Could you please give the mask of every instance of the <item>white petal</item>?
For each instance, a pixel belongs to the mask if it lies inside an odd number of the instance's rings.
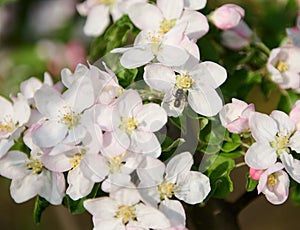
[[[189,92],[188,97],[188,101],[190,105],[194,111],[201,115],[208,116],[213,116],[217,114],[222,108],[222,101],[216,90],[211,87],[207,85],[208,86],[203,86],[199,89],[195,90],[190,89]]]
[[[118,208],[118,206],[117,202],[112,199],[108,197],[100,197],[102,198],[90,199],[84,201],[84,206],[88,212],[89,212],[94,216],[97,218],[104,219],[102,220],[113,218],[115,215]]]
[[[288,115],[281,111],[275,110],[269,115],[277,122],[277,125],[280,133],[286,135],[290,135],[295,129],[295,125],[289,117]]]
[[[154,30],[158,29],[159,23],[163,20],[163,16],[161,12],[156,6],[149,4],[142,3],[138,3],[133,5],[129,8],[129,10],[128,14],[131,20],[134,24],[136,26],[140,29],[143,30]]]
[[[32,132],[32,135],[33,143],[42,148],[52,147],[60,143],[65,137],[68,131],[66,125],[59,123],[56,121],[49,120],[49,121],[44,122],[40,127]]]
[[[286,170],[289,174],[296,182],[300,183],[300,161],[296,159],[293,158],[292,155],[285,152],[280,155],[280,158],[282,162],[285,167]]]
[[[170,221],[172,226],[172,227],[179,226],[185,226],[186,224],[186,218],[185,211],[180,201],[166,199],[162,201],[159,206],[159,210],[163,212]]]
[[[167,66],[178,66],[183,64],[188,60],[189,56],[189,54],[184,50],[180,48],[172,46],[167,45],[163,45],[161,48],[157,57],[158,61],[163,64]]]
[[[9,150],[14,144],[14,140],[12,139],[3,139],[1,140],[0,141],[0,159],[4,156],[6,155]]]
[[[184,6],[186,9],[195,10],[199,10],[205,7],[207,0],[184,0]]]
[[[90,179],[91,181],[96,182],[100,182],[105,179],[105,178],[108,174],[109,170],[105,160],[101,155],[97,154],[88,154],[81,160],[80,165],[80,169],[85,177]]]
[[[216,88],[220,86],[220,85],[224,83],[227,77],[227,73],[225,68],[213,62],[207,61],[200,63],[198,69],[197,67],[197,72],[194,72],[193,70],[193,76],[198,74],[201,76],[199,76],[200,80],[206,84],[208,84],[214,88]]]
[[[111,198],[115,199],[118,203],[122,205],[126,205],[130,206],[139,203],[140,199],[140,196],[138,191],[136,190],[138,189],[128,188],[123,188],[121,189],[120,189],[111,193],[110,196]]]
[[[20,94],[18,94],[18,97],[13,106],[14,110],[14,118],[18,121],[18,125],[20,126],[28,122],[28,121],[30,117],[31,111],[26,99]]]
[[[86,196],[91,192],[94,185],[94,184],[95,183],[88,179],[84,176],[79,168],[77,168],[68,172],[68,183],[69,185],[66,192],[70,197],[71,199],[76,200]]]
[[[13,113],[13,108],[12,103],[5,98],[1,96],[0,97],[0,108],[1,108],[0,113],[0,117],[1,121],[6,115],[12,115]]]
[[[142,182],[146,184],[150,187],[159,185],[163,180],[163,178],[165,170],[165,164],[159,160],[154,158],[148,157],[144,157],[144,159],[141,163],[139,167],[138,169],[137,167],[137,173],[140,180]]]
[[[171,158],[171,159],[168,163],[166,169],[166,179],[174,181],[176,181],[179,174],[183,173],[187,173],[191,168],[193,164],[193,158],[190,152],[183,152]]]
[[[169,67],[156,63],[158,64],[148,64],[144,69],[144,74],[143,76],[146,83],[148,85],[152,88],[159,91],[166,92],[170,91],[174,87],[176,78],[174,71]]]
[[[169,20],[173,19],[177,19],[181,16],[183,9],[183,1],[181,0],[171,0],[173,1],[165,0],[157,0],[157,5],[162,12],[165,19]]]
[[[84,33],[89,36],[96,36],[101,35],[109,24],[110,21],[109,16],[109,7],[108,7],[104,5],[98,5],[94,7],[93,7],[88,14],[86,23],[84,27]]]
[[[45,85],[35,93],[34,98],[36,106],[39,112],[43,115],[49,117],[49,116],[53,117],[57,117],[59,109],[65,105],[65,103],[61,96],[56,90],[49,86]]]
[[[24,177],[27,174],[28,170],[26,166],[26,162],[28,161],[28,158],[26,154],[22,152],[18,151],[10,151],[7,155],[0,160],[0,173],[1,175],[10,179],[16,179]]]
[[[54,155],[47,154],[43,154],[41,157],[42,161],[46,168],[52,171],[57,172],[64,172],[70,170],[72,167],[70,160],[70,155],[72,155],[73,157],[74,154],[66,152],[61,152],[61,153]]]
[[[139,67],[144,65],[148,63],[155,58],[154,57],[153,53],[150,50],[146,49],[136,48],[132,48],[124,53],[121,58],[120,61],[121,65],[126,68],[131,69]]]
[[[300,153],[300,131],[297,131],[297,132],[293,134],[294,135],[290,138],[289,142],[289,146],[290,146],[292,150],[297,151],[295,152]]]
[[[134,131],[131,135],[131,144],[129,150],[137,154],[142,154],[146,156],[150,156],[156,158],[161,155],[161,146],[157,138],[154,134],[150,132]]]
[[[250,117],[250,121],[249,123],[252,135],[256,141],[269,143],[273,141],[278,131],[278,127],[276,123],[272,118],[267,115],[260,113],[256,112]]]
[[[136,209],[137,220],[138,220],[137,226],[147,229],[149,228],[156,229],[162,229],[170,227],[170,222],[164,214],[155,208],[141,204],[135,205]]]
[[[142,108],[142,100],[138,92],[134,90],[130,89],[126,91],[118,98],[118,100],[117,107],[121,117],[123,117],[128,118],[133,116],[135,112],[135,110],[138,110]]]
[[[136,114],[136,118],[138,121],[138,129],[143,131],[150,132],[155,132],[159,130],[166,124],[167,120],[167,115],[164,109],[162,108],[158,105],[153,103],[151,103],[143,105],[142,109]]]
[[[209,178],[205,175],[199,172],[194,171],[190,171],[185,174],[181,174],[178,180],[179,190],[175,192],[175,196],[179,199],[184,201],[189,204],[196,204],[201,202],[206,198],[210,191],[211,190]]]
[[[257,143],[253,143],[246,153],[245,157],[245,161],[249,167],[259,170],[263,170],[268,168],[274,164],[276,162],[277,158],[276,150],[272,148],[271,147],[267,142],[267,144]]]

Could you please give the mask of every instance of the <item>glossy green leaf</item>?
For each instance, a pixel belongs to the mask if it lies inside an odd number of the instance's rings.
[[[254,190],[258,184],[258,181],[257,180],[253,180],[249,175],[248,173],[247,178],[246,190],[249,192],[250,192]]]
[[[36,196],[34,207],[33,215],[33,219],[35,224],[39,224],[41,221],[41,217],[43,212],[50,204],[47,200],[39,196]]]

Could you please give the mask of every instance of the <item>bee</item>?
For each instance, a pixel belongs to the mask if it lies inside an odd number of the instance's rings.
[[[179,108],[181,105],[182,101],[186,99],[186,96],[183,89],[177,89],[174,95],[175,98],[174,103],[174,107]]]

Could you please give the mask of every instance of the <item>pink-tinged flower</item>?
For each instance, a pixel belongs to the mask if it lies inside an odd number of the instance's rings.
[[[283,203],[288,199],[290,181],[288,175],[285,171],[281,170],[285,167],[280,163],[276,163],[265,171],[260,177],[258,187],[257,185],[258,193],[258,194],[262,192],[266,197],[268,201],[272,203],[273,204],[278,205]]]
[[[119,142],[122,147],[134,153],[148,155],[148,156],[157,157],[161,154],[161,146],[157,138],[154,133],[161,129],[167,123],[167,115],[164,109],[158,105],[153,103],[150,103],[143,105],[141,98],[137,91],[131,90],[127,90],[119,97],[114,105],[107,106],[97,105],[98,115],[98,123],[104,130],[112,132],[115,139]]]
[[[7,155],[0,160],[0,174],[5,177],[12,179],[10,190],[11,195],[15,202],[20,203],[24,202],[38,195],[44,198],[52,204],[57,205],[61,204],[62,200],[64,196],[65,186],[65,181],[64,177],[62,173],[58,173],[52,172],[46,169],[38,156],[39,155],[32,155],[29,159],[25,153],[18,151],[10,151]]]
[[[164,229],[170,227],[170,223],[166,216],[156,208],[146,205],[140,202],[141,200],[139,193],[136,189],[121,189],[113,193],[110,193],[110,197],[103,197],[84,201],[84,206],[93,216],[94,229],[99,229],[112,230],[119,229],[117,230],[136,229]]]
[[[222,109],[222,101],[215,89],[221,85],[226,80],[227,74],[225,69],[221,66],[215,63],[209,61],[200,63],[195,58],[191,57],[183,66],[173,68],[158,64],[150,64],[145,67],[144,76],[145,82],[153,89],[164,92],[165,94],[162,105],[166,110],[169,116],[179,116],[185,107],[186,99],[194,111],[202,115],[209,116],[214,116]],[[186,96],[186,92],[188,92],[188,96]]]
[[[248,46],[249,45],[252,38],[253,33],[252,31],[246,23],[242,20],[241,20],[239,24],[237,26],[227,30],[221,32],[221,41],[222,45],[230,49],[235,50],[239,50],[244,48]]]
[[[293,106],[292,110],[291,110],[289,115],[292,121],[295,123],[297,131],[298,130],[300,130],[300,100],[298,100],[298,102],[297,100]]]
[[[156,159],[147,158],[137,170],[138,175],[141,183],[138,186],[141,196],[145,202],[155,206],[163,200],[172,198],[174,196],[183,201],[189,204],[196,204],[202,202],[211,190],[210,185],[209,178],[200,172],[190,170],[193,164],[193,160],[192,155],[188,152],[184,152],[177,155],[170,160],[166,166],[160,161]]]
[[[3,97],[0,96],[0,153],[0,158],[6,154],[9,149],[13,146],[14,140],[18,138],[23,130],[24,126],[29,120],[31,114],[29,106],[26,99],[22,94],[18,94],[17,98],[12,98],[13,102],[12,103]]]
[[[234,133],[239,134],[243,132],[249,131],[249,118],[251,114],[255,111],[254,104],[249,104],[249,105],[243,101],[233,98],[231,103],[226,104],[222,109],[219,114],[222,125],[227,128],[230,132]]]
[[[300,14],[298,13],[297,21],[296,26],[295,26],[291,28],[287,28],[286,30],[288,37],[291,41],[293,45],[300,47]]]
[[[120,61],[121,65],[128,69],[140,67],[153,61],[162,63],[167,66],[178,66],[184,64],[188,60],[189,56],[188,52],[184,46],[188,46],[188,49],[190,49],[191,41],[188,41],[188,44],[184,43],[186,42],[185,37],[183,33],[186,25],[182,24],[163,34],[158,31],[146,30],[141,31],[137,36],[134,43],[134,47],[124,48],[117,48],[111,51],[111,53],[122,53]],[[198,53],[193,50],[192,53]]]
[[[261,175],[263,174],[264,170],[258,170],[251,168],[250,168],[249,172],[249,176],[254,180],[259,180]]]
[[[237,26],[245,14],[244,9],[239,6],[235,4],[225,4],[218,8],[213,12],[211,13],[210,18],[214,25],[218,28],[223,30],[227,30]]]
[[[199,12],[192,10],[188,9],[184,10],[184,4],[189,5],[192,7],[197,7],[199,3],[204,3],[201,1],[197,4],[195,4],[195,1],[189,1],[177,0],[158,0],[156,5],[145,3],[141,3],[133,5],[129,10],[129,16],[131,20],[137,27],[143,31],[155,31],[161,35],[165,34],[174,28],[178,25],[182,24],[187,24],[184,31],[184,34],[191,39],[196,40],[205,35],[208,31],[209,27],[207,19],[204,15]]]
[[[287,45],[288,46],[283,46],[279,48],[273,49],[270,54],[267,65],[268,70],[271,75],[272,80],[276,83],[282,88],[286,89],[290,88],[294,89],[299,88],[300,84],[300,74],[299,76],[300,70],[299,62],[300,56],[300,47],[293,46]]]
[[[87,16],[87,20],[84,27],[84,33],[89,36],[98,36],[103,33],[110,23],[110,14],[114,22],[118,20],[122,15],[127,14],[129,7],[134,4],[142,2],[146,2],[146,0],[129,0],[131,1],[123,0],[86,0],[86,1],[77,5],[77,9],[80,15]]]
[[[82,118],[84,111],[91,107],[96,102],[100,87],[98,75],[92,69],[84,72],[70,84],[70,86],[62,95],[51,87],[45,85],[35,93],[34,98],[37,109],[44,117],[44,120],[39,128],[33,131],[33,139],[36,145],[42,148],[47,148],[52,147],[62,142],[66,138],[65,142],[75,142],[79,143],[87,131],[87,125]]]
[[[300,152],[300,132],[295,130],[295,125],[289,117],[284,113],[280,111],[273,111],[270,116],[256,112],[250,117],[250,127],[253,138],[257,141],[246,151],[245,160],[248,166],[256,170],[264,170],[269,168],[276,163],[278,156],[290,175],[295,181],[300,182],[300,161],[293,158],[291,154],[289,154],[291,150],[298,152]]]

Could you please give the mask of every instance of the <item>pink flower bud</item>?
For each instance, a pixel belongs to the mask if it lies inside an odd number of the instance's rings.
[[[237,5],[233,4],[225,4],[218,8],[212,13],[211,18],[210,18],[216,27],[223,30],[227,30],[237,26],[242,18],[243,18],[245,13],[244,10],[244,9]]]
[[[264,171],[265,170],[258,170],[251,168],[250,167],[249,176],[254,180],[259,180],[259,179],[261,175]]]

